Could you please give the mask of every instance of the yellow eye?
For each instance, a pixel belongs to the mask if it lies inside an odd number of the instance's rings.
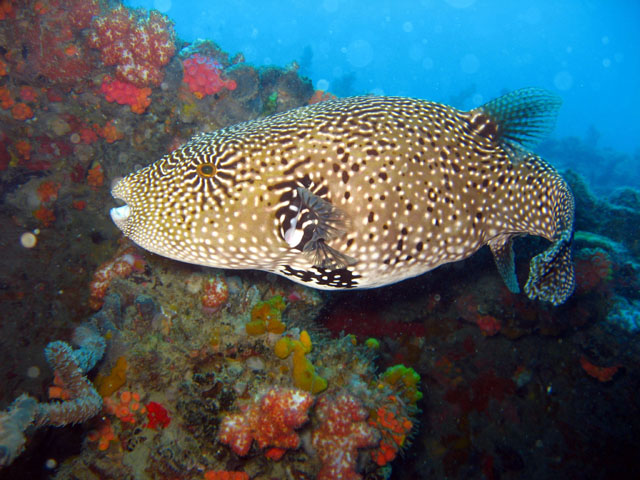
[[[207,163],[203,164],[201,164],[197,166],[197,173],[202,177],[208,178],[213,177],[216,173],[216,169],[215,165]]]

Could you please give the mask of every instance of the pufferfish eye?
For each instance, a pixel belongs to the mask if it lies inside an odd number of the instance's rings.
[[[208,178],[213,177],[216,173],[216,168],[214,164],[206,163],[197,166],[197,172],[201,177]]]

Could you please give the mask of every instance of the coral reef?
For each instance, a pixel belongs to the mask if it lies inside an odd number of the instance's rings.
[[[417,279],[379,290],[331,294],[312,290],[260,272],[224,272],[170,262],[122,241],[106,212],[114,179],[172,151],[194,134],[334,97],[300,76],[297,67],[258,67],[245,63],[242,54],[230,56],[209,39],[187,44],[175,36],[169,20],[156,11],[132,10],[115,1],[80,0],[0,2],[0,179],[3,254],[0,258],[0,296],[3,312],[0,358],[2,412],[0,416],[0,465],[6,478],[30,478],[51,457],[59,465],[44,474],[61,478],[168,478],[203,479],[334,478],[544,478],[572,476],[624,478],[627,452],[637,453],[637,401],[640,317],[640,246],[637,231],[640,194],[631,188],[619,188],[603,199],[590,192],[594,185],[571,171],[565,174],[576,197],[575,265],[578,284],[573,298],[559,309],[537,304],[507,291],[496,279],[491,257],[483,252],[459,265],[443,267]],[[545,146],[561,163],[568,153],[629,173],[634,161],[567,140]],[[525,260],[543,248],[543,241],[527,239],[515,244],[519,272],[526,272]],[[59,340],[75,329],[74,348]],[[76,427],[36,428],[70,423]]]

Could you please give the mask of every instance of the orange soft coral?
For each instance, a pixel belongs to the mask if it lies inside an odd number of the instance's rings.
[[[113,121],[109,121],[104,127],[100,127],[96,124],[94,127],[97,133],[108,143],[112,143],[123,138],[124,138],[124,134],[114,125]]]
[[[47,227],[52,225],[56,218],[54,212],[50,209],[44,206],[40,206],[37,210],[34,211],[34,217],[40,221],[43,226]]]
[[[0,86],[0,106],[4,109],[8,109],[12,107],[15,102],[13,98],[9,89],[4,86]]]
[[[39,198],[42,203],[53,201],[57,199],[59,189],[61,185],[51,181],[43,181],[38,187],[36,192]]]
[[[94,189],[101,187],[104,183],[104,174],[102,168],[100,164],[96,164],[87,172],[87,184]]]
[[[24,160],[30,160],[32,147],[28,141],[24,140],[18,140],[15,144],[16,151],[19,157]]]
[[[98,441],[98,449],[101,451],[107,450],[109,446],[111,441],[117,441],[117,437],[112,427],[111,422],[109,418],[103,417],[100,422],[97,428],[92,430],[88,434],[88,440],[92,442]]]
[[[12,115],[15,119],[20,120],[26,120],[32,118],[34,114],[33,110],[29,106],[21,102],[14,105],[12,109]]]

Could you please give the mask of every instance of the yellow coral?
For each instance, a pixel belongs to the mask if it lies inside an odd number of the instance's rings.
[[[394,389],[403,391],[404,395],[410,402],[414,404],[421,399],[423,395],[418,389],[418,385],[420,381],[420,375],[412,368],[400,364],[388,368],[380,377],[380,381],[389,385]]]
[[[99,394],[104,398],[110,396],[125,384],[126,380],[126,376],[127,362],[124,356],[122,356],[117,359],[116,363],[107,376],[98,375],[95,381],[95,384]]]
[[[296,342],[289,337],[281,337],[276,344],[274,350],[275,354],[281,359],[285,359],[290,355],[293,350]]]
[[[294,349],[293,362],[293,375],[294,385],[298,388],[316,394],[321,392],[327,388],[327,381],[315,372],[315,368],[309,359],[306,358],[304,349],[299,347]]]
[[[304,348],[305,352],[310,352],[312,347],[310,336],[306,330],[303,330],[300,335],[300,342]]]
[[[281,296],[277,295],[266,301],[260,301],[252,308],[251,315],[251,321],[247,323],[245,327],[248,335],[260,335],[266,332],[278,334],[282,334],[285,330],[286,326],[281,320],[282,312],[286,307],[285,303]]]
[[[306,357],[306,353],[311,351],[312,345],[310,337],[306,330],[301,332],[299,340],[295,340],[290,337],[284,337],[278,340],[274,348],[275,354],[282,359],[286,359],[293,351],[293,380],[296,387],[314,394],[321,392],[327,388],[327,381],[316,373],[314,365]]]

